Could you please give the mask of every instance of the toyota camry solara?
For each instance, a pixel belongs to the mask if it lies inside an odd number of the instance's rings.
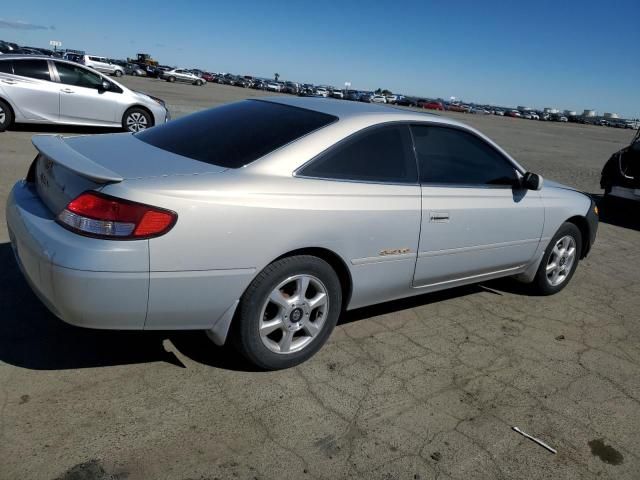
[[[7,223],[16,258],[30,285],[52,312],[70,324],[91,328],[156,330],[201,329],[218,345],[230,340],[250,361],[265,369],[286,368],[308,359],[326,342],[342,311],[498,277],[515,276],[539,294],[554,294],[565,287],[595,240],[598,210],[588,196],[528,172],[492,141],[470,127],[443,117],[374,105],[314,98],[279,97],[275,99],[247,100],[203,111],[140,133],[76,137],[34,136],[33,143],[39,152],[26,177],[12,189],[7,206]]]

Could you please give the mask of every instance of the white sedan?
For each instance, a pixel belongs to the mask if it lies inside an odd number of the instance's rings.
[[[29,123],[75,125],[123,128],[131,132],[138,132],[153,126],[165,123],[171,118],[163,100],[135,91],[96,71],[71,61],[30,55],[0,55],[0,132],[6,129],[14,123]]]

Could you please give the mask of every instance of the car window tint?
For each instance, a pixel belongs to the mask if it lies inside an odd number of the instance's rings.
[[[59,62],[55,62],[56,67],[60,78],[60,83],[81,87],[98,89],[102,84],[103,80],[101,76],[78,65]]]
[[[138,139],[157,147],[189,158],[228,168],[238,168],[246,165],[271,152],[311,132],[336,121],[337,117],[305,109],[265,101],[245,100],[196,113],[153,128],[135,135]]]
[[[512,185],[517,178],[515,168],[506,158],[483,140],[472,134],[458,129],[434,126],[411,126],[416,151],[419,161],[421,182],[429,184],[462,185]]]
[[[4,61],[0,60],[0,73],[4,73],[13,74],[12,63],[11,61]]]
[[[374,128],[361,133],[332,149],[303,168],[300,173],[305,176],[333,179],[378,182],[403,183],[417,183],[417,170],[415,158],[411,150],[411,140],[408,127],[404,125],[398,125]]]
[[[14,74],[35,79],[50,80],[50,75],[47,60],[14,60],[13,62]]]

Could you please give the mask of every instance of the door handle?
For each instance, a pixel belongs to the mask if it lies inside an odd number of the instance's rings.
[[[430,222],[437,223],[448,223],[450,219],[450,217],[449,212],[430,212],[429,217],[430,218]]]
[[[66,88],[64,89],[59,90],[64,93],[68,93],[71,94],[76,92],[68,88]]]

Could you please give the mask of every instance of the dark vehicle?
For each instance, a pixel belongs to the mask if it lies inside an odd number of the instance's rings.
[[[396,105],[404,106],[408,106],[410,107],[415,106],[415,102],[412,101],[412,100],[405,96],[401,95],[398,95],[396,99]]]
[[[613,154],[606,163],[602,171],[600,183],[605,192],[605,199],[609,199],[613,197],[631,200],[640,201],[640,128],[636,133],[630,145]]]
[[[237,76],[232,82],[231,84],[234,86],[246,88],[249,86],[249,81],[245,78],[241,76]]]
[[[147,77],[160,78],[163,72],[168,71],[172,69],[172,67],[166,66],[155,65],[147,64],[143,64],[139,66],[141,66],[145,69]]]

